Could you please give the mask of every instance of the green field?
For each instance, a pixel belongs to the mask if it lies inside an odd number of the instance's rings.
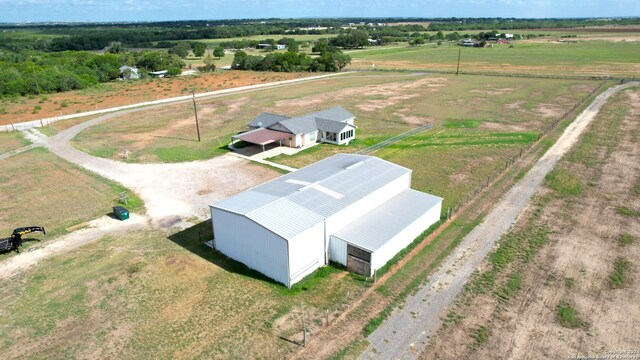
[[[576,43],[567,43],[536,41],[516,41],[512,49],[507,45],[495,45],[490,48],[462,48],[448,42],[442,45],[430,44],[418,47],[396,47],[369,48],[362,51],[353,51],[349,52],[353,59],[352,64],[346,69],[371,69],[374,64],[376,69],[425,69],[447,71],[456,71],[458,53],[461,49],[460,72],[471,72],[526,73],[545,75],[616,76],[632,77],[640,75],[640,42],[583,41]]]
[[[0,237],[9,235],[14,228],[25,226],[45,226],[48,236],[65,233],[69,227],[91,220],[111,212],[111,207],[115,205],[118,193],[126,190],[122,186],[86,171],[61,159],[42,148],[36,148],[0,161]],[[129,206],[133,212],[142,210],[142,202],[130,192]]]

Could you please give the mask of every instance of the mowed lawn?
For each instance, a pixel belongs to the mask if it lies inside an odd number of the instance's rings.
[[[463,48],[446,42],[442,45],[430,44],[418,47],[400,47],[394,46],[352,51],[348,53],[353,59],[351,65],[346,69],[370,69],[374,66],[378,69],[427,69],[449,71],[456,71],[459,50],[461,49],[460,72],[480,72],[523,73],[547,75],[614,76],[632,77],[640,74],[640,42],[581,41],[576,43],[537,40],[535,41],[515,41],[512,48],[508,45],[494,45],[490,48]]]
[[[111,207],[116,205],[117,194],[127,189],[117,184],[99,177],[61,159],[42,148],[36,148],[0,161],[0,237],[10,235],[14,228],[26,226],[42,226],[46,228],[48,236],[65,233],[69,227],[111,213]],[[133,212],[142,208],[141,202],[135,195],[129,193],[129,206]]]
[[[68,358],[183,359],[235,358],[240,359],[288,357],[300,347],[294,343],[302,340],[301,304],[303,304],[310,337],[326,324],[327,314],[331,321],[364,291],[362,279],[332,267],[324,268],[314,278],[299,284],[292,290],[270,282],[238,263],[216,254],[198,242],[198,232],[211,236],[211,227],[208,222],[174,235],[148,229],[117,237],[107,237],[98,242],[42,262],[37,268],[8,280],[0,279],[0,295],[3,300],[0,321],[0,334],[4,358]]]
[[[28,145],[31,143],[19,132],[9,132],[11,133],[0,132],[0,154],[2,154]]]

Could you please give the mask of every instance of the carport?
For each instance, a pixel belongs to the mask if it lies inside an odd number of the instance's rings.
[[[293,137],[294,135],[290,133],[280,132],[282,131],[276,131],[264,128],[261,128],[253,130],[244,133],[232,136],[232,145],[235,140],[240,140],[244,141],[248,143],[255,144],[261,146],[263,151],[265,150],[265,146],[275,142],[280,142],[280,145],[282,145],[282,140]]]

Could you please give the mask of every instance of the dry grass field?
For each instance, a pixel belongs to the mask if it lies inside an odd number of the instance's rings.
[[[30,144],[30,142],[23,137],[21,133],[17,132],[10,133],[6,133],[2,132],[0,135],[0,154],[2,154],[22,147]]]
[[[97,156],[118,159],[123,148],[130,150],[129,162],[168,162],[203,159],[224,153],[230,136],[246,129],[246,123],[263,111],[293,115],[298,115],[332,106],[341,105],[357,116],[357,141],[346,147],[320,145],[291,156],[281,155],[270,160],[294,167],[304,166],[337,152],[355,152],[423,124],[432,123],[434,128],[378,151],[376,155],[414,169],[414,187],[445,197],[445,207],[454,205],[473,188],[504,165],[505,161],[536,140],[539,131],[559,117],[599,84],[592,81],[505,78],[501,77],[464,77],[393,73],[362,73],[314,82],[202,101],[198,105],[203,142],[195,141],[195,126],[191,104],[174,105],[117,118],[85,130],[74,139],[75,147]]]
[[[98,85],[94,87],[81,90],[39,96],[23,97],[16,99],[0,99],[0,125],[23,122],[30,120],[66,115],[81,112],[114,107],[166,98],[188,95],[189,88],[199,92],[203,92],[291,79],[309,76],[309,73],[281,73],[259,72],[229,71],[221,71],[212,73],[157,79],[148,79],[136,81],[117,81]]]
[[[548,358],[566,358],[571,355],[602,356],[611,351],[640,348],[637,330],[640,325],[640,308],[636,305],[640,292],[640,279],[637,275],[640,250],[640,164],[637,160],[640,155],[639,88],[618,93],[602,110],[583,138],[547,178],[546,184],[512,231],[502,239],[498,248],[488,257],[450,310],[438,334],[419,358],[427,359],[534,359],[543,354]]]
[[[10,280],[2,279],[0,289],[3,305],[0,309],[0,334],[2,338],[3,354],[6,358],[137,358],[183,359],[206,358],[269,358],[286,357],[300,347],[295,343],[301,341],[301,303],[304,303],[306,320],[311,336],[324,326],[328,315],[330,321],[364,290],[361,279],[334,268],[324,268],[321,273],[289,290],[281,285],[272,283],[240,264],[214,253],[208,248],[199,244],[198,235],[211,236],[210,224],[206,222],[193,228],[173,235],[153,230],[138,231],[117,238],[107,237],[98,242],[44,262],[37,267]]]
[[[121,186],[84,170],[61,159],[42,148],[37,148],[0,161],[0,236],[8,236],[14,228],[24,226],[45,226],[48,236],[67,232],[70,227],[109,213],[116,202],[119,192],[127,190]],[[134,211],[140,210],[143,204],[131,193],[129,207]]]

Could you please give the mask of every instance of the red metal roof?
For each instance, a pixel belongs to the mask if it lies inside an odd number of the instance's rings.
[[[243,140],[243,141],[263,146],[277,141],[295,136],[293,134],[277,131],[272,130],[264,128],[259,129],[253,130],[248,132],[233,136],[233,138]]]

